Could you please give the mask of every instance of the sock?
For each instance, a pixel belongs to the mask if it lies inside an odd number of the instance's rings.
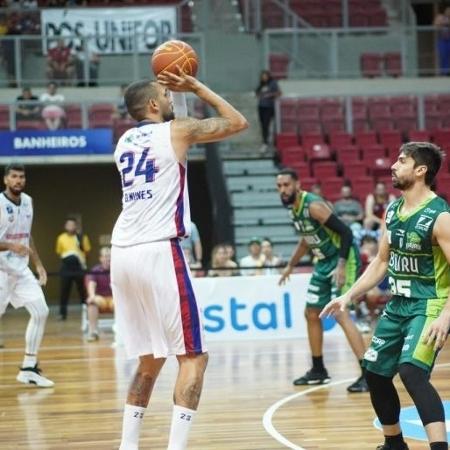
[[[169,439],[168,450],[185,450],[187,446],[188,437],[192,422],[195,415],[196,411],[178,405],[174,405],[173,409],[171,426]]]
[[[35,355],[25,355],[23,360],[22,367],[25,368],[30,367],[34,367],[37,363],[37,356]]]
[[[316,356],[318,357],[312,356],[313,369],[317,371],[321,371],[325,370],[325,368],[323,362],[323,357],[321,356]]]
[[[123,420],[122,437],[121,444],[119,450],[138,450],[138,446],[140,430],[142,421],[146,408],[141,407],[127,404],[125,404],[124,411]]]
[[[402,450],[406,447],[404,447],[404,442],[402,433],[400,433],[400,434],[392,436],[385,436],[385,444],[390,448],[393,450],[399,449]]]
[[[446,442],[432,442],[434,443],[430,443],[430,449],[433,450],[448,450],[448,443]]]

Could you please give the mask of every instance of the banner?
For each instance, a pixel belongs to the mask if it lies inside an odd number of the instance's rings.
[[[64,36],[75,35],[79,37],[93,37],[89,41],[88,47],[92,52],[100,54],[111,54],[130,53],[134,50],[135,34],[138,34],[137,41],[137,48],[139,53],[150,53],[161,43],[177,32],[176,7],[160,6],[158,7],[104,8],[43,9],[41,15],[41,25],[43,41],[43,53],[47,53],[48,48],[55,46],[54,40]],[[65,44],[75,50],[80,50],[82,46],[82,40],[77,38],[65,38]]]
[[[111,129],[91,129],[87,130],[71,129],[65,129],[54,131],[20,130],[15,132],[0,132],[0,157],[5,156],[32,156],[102,154],[112,154],[113,150],[113,138]]]
[[[203,323],[207,341],[222,341],[261,339],[302,338],[307,336],[306,321],[304,317],[307,288],[311,274],[295,274],[290,277],[290,281],[284,286],[278,286],[279,276],[228,277],[206,278],[193,278],[193,286],[198,302],[203,312]],[[342,331],[333,318],[323,320],[325,335],[342,335]]]

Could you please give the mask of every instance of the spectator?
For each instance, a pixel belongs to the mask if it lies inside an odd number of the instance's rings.
[[[352,188],[349,184],[342,186],[341,191],[341,198],[334,203],[334,210],[337,216],[347,225],[352,228],[352,225],[362,221],[364,215],[362,206],[358,200],[353,197],[352,192]]]
[[[365,216],[364,225],[367,230],[378,230],[383,220],[384,214],[388,204],[395,200],[395,196],[387,192],[385,182],[377,182],[373,193],[368,194],[365,204]]]
[[[237,264],[229,258],[229,256],[226,245],[220,244],[214,247],[211,254],[211,268],[208,272],[208,276],[215,277],[227,277],[232,276],[239,275],[239,271],[237,268]]]
[[[111,289],[110,272],[110,267],[111,251],[109,247],[101,247],[99,254],[99,258],[100,264],[95,265],[90,271],[86,278],[87,297],[86,301],[87,305],[88,315],[89,331],[87,341],[92,342],[99,340],[98,323],[98,317],[99,313],[114,313],[114,308]]]
[[[55,130],[60,128],[64,124],[65,118],[65,110],[59,105],[65,101],[65,97],[61,94],[57,93],[58,88],[56,82],[49,82],[47,86],[47,92],[41,94],[39,99],[44,105],[42,112],[42,116],[49,130]]]
[[[60,320],[66,320],[67,316],[67,309],[72,283],[75,282],[79,295],[81,303],[84,303],[86,299],[86,292],[84,282],[84,272],[86,268],[86,257],[91,249],[90,242],[88,236],[80,232],[78,223],[75,218],[69,217],[65,223],[65,231],[57,237],[56,246],[56,253],[60,256],[61,260],[60,279],[61,283],[60,292]]]
[[[241,259],[239,265],[241,269],[240,271],[241,275],[260,275],[264,273],[263,266],[264,268],[265,258],[261,250],[261,241],[258,237],[254,237],[249,241],[248,246],[249,254]],[[246,267],[250,267],[250,269],[245,269]]]
[[[25,86],[22,90],[22,94],[17,97],[16,100],[18,104],[16,108],[16,120],[35,120],[40,118],[40,107],[38,103],[38,98],[32,94],[31,88]]]
[[[264,153],[266,151],[269,143],[270,127],[275,114],[275,99],[281,95],[281,92],[277,82],[268,70],[263,70],[260,75],[260,81],[256,91],[256,95],[258,99],[258,111],[263,143],[260,150]]]
[[[74,59],[70,48],[66,46],[63,39],[59,39],[56,46],[48,50],[47,63],[47,78],[55,80],[67,80],[73,78],[74,68]]]
[[[227,254],[229,260],[235,262],[235,249],[233,245],[229,243],[226,243],[224,244]]]
[[[77,85],[80,86],[89,86],[93,87],[98,85],[97,81],[100,61],[99,55],[93,49],[93,44],[91,40],[87,41],[83,39],[81,46],[77,49],[75,62],[76,70],[76,74],[78,82]],[[88,67],[87,71],[88,79],[85,79],[85,66],[87,60]]]
[[[272,241],[268,238],[264,238],[261,243],[261,252],[264,257],[264,268],[265,266],[264,274],[268,275],[272,275],[281,273],[281,269],[280,266],[282,262],[281,258],[273,254],[273,246]]]
[[[440,7],[440,13],[435,17],[434,21],[434,25],[438,31],[438,35],[437,46],[439,57],[439,62],[440,74],[446,76],[450,75],[450,5],[445,5],[445,4]]]
[[[202,264],[202,251],[203,251],[200,237],[198,229],[195,223],[191,222],[191,234],[180,242],[180,243],[189,265],[192,268],[201,268]]]

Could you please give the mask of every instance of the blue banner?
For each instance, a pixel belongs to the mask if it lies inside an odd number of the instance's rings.
[[[86,130],[74,129],[65,129],[53,131],[21,130],[14,132],[0,132],[0,156],[21,156],[76,155],[109,154],[113,154],[113,140],[112,129],[90,129]]]

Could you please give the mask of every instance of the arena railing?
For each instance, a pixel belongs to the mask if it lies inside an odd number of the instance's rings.
[[[58,40],[63,39],[66,46],[70,48],[72,53],[72,76],[55,80],[67,86],[87,85],[117,85],[130,82],[130,80],[152,76],[150,65],[150,58],[153,51],[159,44],[169,39],[180,39],[190,44],[196,51],[200,61],[205,61],[205,48],[204,35],[200,33],[175,33],[167,34],[150,32],[146,33],[131,31],[127,34],[99,34],[87,36],[81,36],[73,34],[51,36],[21,35],[5,35],[0,37],[0,48],[3,54],[5,75],[3,80],[0,79],[0,85],[17,87],[43,85],[55,78],[47,74],[48,69],[47,56],[48,49],[55,45]],[[98,55],[99,63],[97,68],[98,76],[94,80],[90,64],[90,56],[93,52]],[[200,64],[197,76],[203,80],[207,80],[206,64]],[[77,75],[77,67],[80,67],[82,76]]]

